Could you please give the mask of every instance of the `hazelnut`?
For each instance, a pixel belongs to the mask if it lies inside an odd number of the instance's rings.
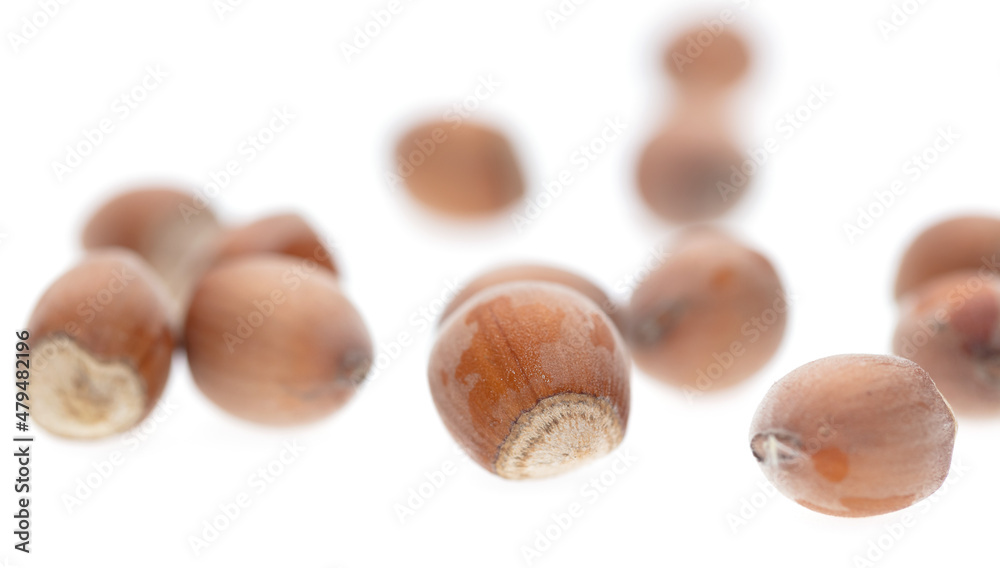
[[[235,415],[251,421],[280,425],[313,421],[332,413],[348,401],[368,371],[372,360],[372,342],[362,318],[341,292],[335,278],[329,271],[288,256],[266,254],[236,258],[209,270],[199,282],[193,293],[185,322],[188,359],[193,379],[202,392],[217,405]]]
[[[457,126],[444,122],[432,122],[414,128],[399,141],[396,150],[396,157],[399,173],[413,197],[425,205],[442,213],[455,216],[474,216],[497,213],[523,197],[524,181],[511,145],[501,133],[488,127],[467,123]]]
[[[956,430],[955,417],[929,375],[915,363],[898,357],[879,355],[841,355],[821,359],[799,367],[774,384],[762,400],[750,428],[750,446],[766,477],[787,497],[812,510],[831,515],[853,517],[877,515],[899,510],[926,498],[940,487],[949,471]]]
[[[137,253],[160,275],[174,300],[172,314],[174,321],[179,321],[194,283],[210,262],[212,244],[220,232],[219,224],[210,209],[198,206],[193,195],[183,191],[167,188],[143,188],[119,194],[102,205],[90,218],[82,233],[82,245],[87,250],[109,247],[124,247]]]
[[[432,397],[447,429],[474,460],[488,470],[508,479],[536,478],[558,474],[612,451],[624,437],[629,411],[629,359],[615,326],[590,299],[563,285],[539,282],[519,282],[493,286],[468,299],[445,323],[432,351],[428,373]]]
[[[641,196],[652,211],[667,221],[679,223],[710,219],[725,213],[741,199],[749,182],[749,176],[741,171],[744,156],[719,129],[701,127],[697,121],[683,120],[665,126],[645,148],[638,163],[637,182]]]
[[[748,248],[726,234],[713,229],[699,228],[683,232],[664,262],[635,288],[628,310],[629,329],[626,335],[637,366],[652,376],[684,387],[707,391],[731,386],[754,373],[770,360],[780,345],[786,327],[788,304],[781,282],[772,264],[761,254]]]
[[[161,281],[139,257],[127,250],[110,248],[89,253],[80,263],[57,279],[41,297],[30,318],[28,328],[34,341],[31,379],[28,389],[34,421],[56,435],[73,438],[98,438],[126,431],[140,422],[152,409],[162,393],[169,374],[173,341],[167,312],[169,300]]]
[[[746,43],[742,37],[730,30],[726,29],[716,32],[706,27],[698,27],[686,30],[668,45],[663,56],[663,65],[670,76],[684,89],[713,90],[720,90],[731,86],[744,76],[749,66],[750,58]]]
[[[441,316],[441,323],[468,299],[482,290],[498,284],[522,281],[540,281],[565,285],[586,296],[600,308],[617,324],[620,313],[619,307],[598,287],[585,278],[574,273],[549,266],[540,265],[522,264],[498,268],[480,275],[467,284],[452,300],[446,307]]]
[[[973,270],[956,272],[936,279],[910,292],[904,299],[902,314],[893,341],[894,352],[916,362],[930,374],[944,397],[956,411],[962,414],[995,414],[1000,411],[1000,285],[991,279],[985,280]]]
[[[1000,245],[1000,219],[978,216],[967,216],[954,218],[938,223],[923,231],[912,243],[903,256],[896,281],[895,295],[898,300],[906,293],[936,277],[961,269],[978,269],[996,272]]]
[[[314,261],[334,274],[338,273],[331,253],[311,226],[298,214],[279,214],[266,217],[240,227],[227,230],[217,240],[214,259],[216,263],[239,256],[266,253],[276,253]]]

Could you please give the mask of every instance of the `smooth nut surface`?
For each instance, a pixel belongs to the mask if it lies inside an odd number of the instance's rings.
[[[483,290],[499,284],[522,281],[539,281],[565,285],[588,297],[614,321],[619,325],[620,309],[602,290],[587,279],[575,273],[545,265],[522,264],[501,267],[482,274],[469,282],[464,288],[459,291],[444,310],[440,318],[441,323],[452,313],[471,297]]]
[[[672,78],[683,88],[691,89],[714,90],[726,88],[734,84],[745,75],[750,63],[750,55],[745,40],[734,32],[727,29],[717,31],[704,27],[696,27],[684,31],[666,48],[663,58],[664,67]]]
[[[219,238],[215,245],[214,260],[216,264],[240,256],[269,253],[281,254],[316,262],[334,274],[339,274],[330,251],[316,232],[300,215],[289,213],[268,216],[242,226],[226,230]]]
[[[196,384],[205,395],[222,408],[246,420],[279,425],[313,421],[332,413],[348,401],[369,370],[372,359],[372,342],[362,318],[341,292],[333,275],[315,264],[310,271],[302,260],[280,255],[263,255],[237,258],[211,269],[200,282],[193,295],[185,324],[189,365]]]
[[[821,359],[799,367],[774,384],[763,399],[753,419],[750,432],[750,448],[767,478],[780,492],[807,508],[830,515],[856,517],[882,514],[905,508],[930,495],[940,487],[949,471],[956,430],[955,418],[929,375],[915,363],[898,357],[879,355],[841,355]]]
[[[900,299],[907,293],[940,276],[959,270],[979,270],[996,274],[1000,269],[1000,219],[980,216],[964,216],[945,220],[928,228],[915,238],[904,254],[900,265],[895,287],[896,298]]]
[[[446,427],[465,450],[483,467],[506,478],[517,479],[555,475],[609,452],[620,443],[626,428],[629,411],[629,359],[613,323],[588,299],[565,286],[539,282],[521,282],[497,285],[470,298],[445,323],[432,351],[428,371],[431,393]]]
[[[209,208],[199,206],[193,194],[172,188],[150,187],[123,192],[106,201],[91,215],[82,233],[82,244],[85,249],[92,250],[108,247],[123,247],[138,253],[163,280],[173,299],[172,316],[178,326],[191,291],[199,275],[210,265],[214,241],[221,230],[216,217]]]
[[[745,157],[729,140],[724,132],[685,121],[667,125],[645,147],[638,163],[637,184],[644,201],[652,211],[667,221],[678,223],[705,220],[720,216],[738,203],[745,193],[751,179],[742,170]]]
[[[929,373],[942,394],[957,413],[972,415],[994,415],[1000,412],[1000,286],[993,278],[983,279],[977,271],[966,270],[953,273],[937,278],[909,293],[904,299],[900,319],[894,335],[893,348],[896,354],[913,360]]]
[[[753,374],[769,361],[780,345],[786,328],[789,306],[782,284],[772,264],[759,253],[746,247],[727,234],[708,228],[685,230],[671,248],[669,256],[634,291],[628,310],[629,331],[626,335],[633,356],[638,366],[653,377],[687,388],[706,392],[731,386]]]
[[[492,128],[467,122],[457,126],[449,122],[441,121],[420,125],[403,136],[396,146],[396,160],[399,174],[412,196],[425,205],[441,213],[457,216],[478,216],[500,212],[524,196],[524,183],[520,167],[511,145],[504,135]]]
[[[74,438],[97,438],[123,432],[136,425],[152,410],[162,393],[168,377],[174,344],[168,314],[169,298],[159,279],[139,257],[127,250],[109,248],[90,253],[77,265],[58,278],[40,298],[27,325],[34,345],[29,392],[33,418],[40,426],[57,435]]]

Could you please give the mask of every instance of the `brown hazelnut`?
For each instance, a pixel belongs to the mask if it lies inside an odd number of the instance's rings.
[[[493,286],[467,300],[445,323],[432,351],[428,371],[432,397],[447,429],[474,460],[488,470],[508,479],[535,478],[558,474],[612,451],[624,437],[629,411],[629,359],[615,326],[593,302],[566,286],[540,282],[519,282]]]
[[[457,216],[475,216],[498,213],[523,197],[524,181],[511,145],[501,133],[489,127],[467,123],[456,125],[446,122],[432,122],[415,128],[402,137],[396,148],[396,159],[399,173],[412,196],[425,205],[442,213]]]
[[[666,125],[645,148],[638,163],[637,182],[641,196],[652,211],[667,221],[679,223],[704,220],[716,217],[726,212],[742,198],[751,179],[744,170],[744,155],[733,145],[722,131],[714,128],[703,128],[695,121],[685,120]]]
[[[780,280],[772,264],[761,254],[748,248],[722,232],[707,228],[690,229],[681,234],[665,261],[636,287],[628,311],[629,330],[626,335],[636,364],[651,376],[688,388],[709,391],[731,386],[754,373],[770,360],[781,343],[786,326],[789,305]]]
[[[731,86],[744,76],[749,66],[750,58],[746,43],[737,33],[726,29],[712,29],[708,27],[698,27],[686,30],[670,43],[663,55],[663,65],[667,72],[683,89],[720,90]]]
[[[372,342],[362,318],[341,292],[333,275],[317,265],[287,256],[265,254],[235,258],[209,270],[199,282],[192,296],[185,324],[188,360],[195,383],[208,398],[230,413],[251,421],[280,425],[314,421],[335,411],[348,401],[369,370],[372,359]]]
[[[896,280],[895,293],[896,299],[934,278],[957,270],[968,269],[997,272],[1000,253],[1000,219],[980,216],[966,216],[949,219],[929,227],[915,239],[904,254]]]
[[[153,187],[124,192],[104,203],[88,220],[82,234],[82,243],[85,249],[90,250],[107,247],[123,247],[136,252],[160,275],[174,300],[173,319],[179,322],[191,288],[210,261],[213,243],[220,231],[219,224],[210,209],[199,205],[194,195],[175,189]]]
[[[314,261],[335,274],[338,273],[332,254],[312,227],[300,215],[288,213],[269,216],[239,227],[227,230],[217,239],[214,259],[216,263],[240,256],[252,254],[275,253]]]
[[[1000,411],[1000,284],[991,277],[984,280],[976,271],[959,271],[933,280],[910,292],[904,299],[901,316],[893,341],[894,352],[917,363],[931,375],[942,394],[957,413],[973,415],[996,414]]]
[[[821,359],[799,367],[774,384],[763,399],[753,419],[750,432],[750,446],[766,477],[787,497],[812,510],[831,515],[853,517],[877,515],[899,510],[926,498],[940,487],[949,471],[956,430],[955,417],[929,375],[915,363],[898,357],[879,355],[841,355]]]
[[[40,426],[57,435],[73,438],[98,438],[126,431],[140,422],[152,409],[162,393],[169,374],[173,342],[168,315],[169,298],[160,280],[140,257],[127,250],[110,248],[89,253],[80,263],[57,279],[40,298],[27,325],[33,342],[33,358],[28,392],[33,418]]]
[[[441,322],[472,296],[485,289],[498,284],[522,281],[539,281],[559,284],[567,286],[586,296],[600,308],[618,325],[620,310],[601,289],[585,278],[569,271],[542,265],[523,264],[498,268],[480,275],[467,284],[452,300],[446,307],[441,316]]]

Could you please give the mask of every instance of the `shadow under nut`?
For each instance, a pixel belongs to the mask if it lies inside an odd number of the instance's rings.
[[[196,384],[209,399],[228,412],[251,421],[279,425],[314,421],[335,411],[349,400],[369,370],[373,356],[371,339],[361,316],[341,292],[333,274],[315,265],[312,271],[303,271],[302,260],[278,255],[263,255],[235,259],[212,269],[203,278],[194,292],[185,325],[189,365]]]
[[[915,363],[898,357],[882,355],[841,355],[821,359],[799,367],[774,384],[765,396],[755,414],[750,429],[750,447],[767,479],[785,496],[810,509],[829,515],[852,517],[878,515],[902,509],[924,499],[940,487],[949,471],[956,432],[955,418],[929,375]]]
[[[431,395],[447,429],[478,464],[507,479],[543,477],[558,474],[611,451],[619,444],[625,432],[629,410],[629,359],[613,323],[589,299],[564,286],[539,282],[521,282],[496,285],[470,298],[446,321],[432,351],[428,371]]]
[[[169,300],[160,280],[138,256],[124,249],[103,249],[88,254],[81,262],[56,280],[40,298],[28,323],[34,353],[28,390],[34,419],[40,426],[57,435],[73,438],[99,438],[123,432],[136,425],[151,411],[163,392],[169,374],[174,343],[168,311]]]
[[[975,270],[965,270],[942,276],[912,291],[904,298],[900,319],[893,338],[893,349],[896,354],[914,361],[929,373],[939,390],[957,413],[965,415],[995,415],[1000,412],[1000,286],[992,278],[984,279]]]
[[[772,264],[759,253],[746,247],[731,237],[714,229],[702,228],[682,233],[666,258],[634,291],[628,309],[628,340],[633,358],[642,370],[657,379],[698,391],[706,392],[729,387],[754,374],[770,360],[781,344],[787,324],[788,301],[779,277]]]

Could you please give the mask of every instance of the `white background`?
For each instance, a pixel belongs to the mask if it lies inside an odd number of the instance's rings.
[[[34,428],[31,558],[4,545],[10,566],[515,566],[555,515],[579,501],[584,512],[542,555],[536,566],[854,566],[876,540],[889,547],[876,566],[995,566],[1000,467],[998,422],[960,420],[955,469],[944,491],[908,512],[916,519],[899,536],[887,531],[904,513],[865,519],[827,518],[778,496],[755,495],[763,478],[746,444],[750,418],[768,385],[799,365],[829,354],[888,351],[896,313],[890,285],[906,242],[927,224],[953,213],[999,210],[995,173],[1000,92],[1000,5],[994,2],[927,2],[886,39],[877,22],[892,16],[893,2],[878,1],[702,3],[590,0],[553,30],[544,13],[558,2],[405,1],[401,12],[348,64],[340,48],[388,2],[246,2],[220,19],[210,0],[165,2],[72,1],[15,52],[10,40],[40,8],[34,0],[7,0],[2,6],[0,178],[0,259],[4,272],[1,320],[11,361],[18,330],[43,289],[80,256],[78,235],[88,212],[114,192],[142,181],[167,181],[201,189],[280,106],[297,118],[211,202],[222,217],[233,224],[285,209],[302,212],[336,245],[345,285],[382,349],[402,331],[416,338],[336,416],[304,429],[270,429],[243,423],[215,408],[194,388],[183,357],[178,355],[164,399],[173,410],[136,449],[120,438],[90,443],[62,441]],[[645,212],[633,184],[636,155],[668,111],[674,95],[659,68],[659,48],[672,31],[727,8],[753,40],[755,67],[733,104],[732,130],[744,149],[774,137],[780,146],[753,180],[752,193],[724,223],[775,262],[795,303],[781,352],[759,374],[729,392],[688,400],[681,392],[634,372],[631,422],[622,447],[638,459],[593,503],[580,490],[611,467],[611,458],[555,479],[514,484],[466,462],[404,523],[394,510],[432,473],[459,458],[432,405],[424,373],[433,333],[417,323],[417,310],[438,308],[450,285],[502,263],[530,260],[555,263],[589,276],[619,299],[674,230]],[[419,118],[438,117],[490,75],[501,85],[473,116],[507,130],[517,146],[533,198],[564,169],[572,169],[575,181],[520,233],[506,216],[485,225],[455,225],[424,211],[384,181],[396,135]],[[188,540],[242,490],[253,503],[198,557]],[[58,179],[51,165],[105,117],[115,128],[73,173]],[[908,189],[852,244],[842,228],[898,178]],[[578,172],[570,156],[616,117],[628,128],[586,172]],[[949,126],[961,137],[918,181],[904,171],[905,162]],[[813,86],[825,86],[834,96],[787,140],[776,121],[806,102]],[[148,65],[169,74],[124,121],[112,108],[119,96],[141,83]],[[125,460],[81,505],[69,511],[63,500],[116,450]],[[283,443],[293,439],[307,449],[258,495],[249,477],[280,455]],[[4,464],[3,511],[13,512],[14,459]],[[745,501],[754,502],[752,519],[733,529]],[[13,434],[12,388],[6,390],[10,410],[0,428]],[[6,513],[0,528],[10,538],[14,523]]]

